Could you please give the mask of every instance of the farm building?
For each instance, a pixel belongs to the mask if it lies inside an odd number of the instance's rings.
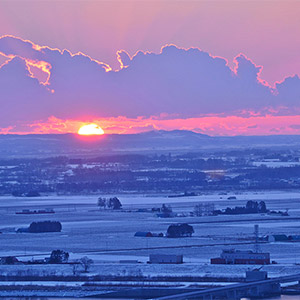
[[[147,263],[154,264],[182,264],[183,262],[183,255],[177,255],[159,254],[150,254],[149,257],[149,262]]]
[[[278,235],[269,235],[268,237],[268,241],[271,242],[285,242],[289,241],[289,238],[286,236],[288,235],[282,234]]]
[[[136,232],[134,236],[139,237],[153,237],[153,234],[150,232]]]
[[[254,252],[250,250],[248,251],[241,251],[233,249],[228,249],[230,250],[225,250],[221,253],[220,257],[211,259],[211,264],[262,264],[260,265],[270,264],[270,254],[268,253],[264,253]]]

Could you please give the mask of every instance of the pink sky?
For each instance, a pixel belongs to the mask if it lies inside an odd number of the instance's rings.
[[[235,66],[234,58],[241,53],[250,58],[254,66],[263,66],[258,79],[267,81],[271,87],[275,87],[275,82],[283,81],[286,77],[300,73],[300,44],[299,40],[300,28],[300,1],[294,1],[124,1],[28,1],[0,1],[0,36],[11,35],[30,41],[38,45],[61,49],[67,49],[72,53],[83,52],[93,59],[110,65],[114,71],[119,69],[116,52],[123,49],[132,57],[139,50],[160,53],[161,47],[167,44],[174,44],[180,48],[196,47],[215,56],[224,57],[228,62],[228,66],[233,70]],[[107,126],[107,132],[116,131],[124,132],[141,131],[145,128],[172,129],[178,128],[195,130],[201,132],[215,135],[248,134],[298,133],[300,124],[298,114],[294,113],[297,100],[299,87],[295,84],[286,93],[288,82],[284,87],[284,95],[276,107],[283,107],[287,114],[261,114],[262,107],[249,106],[247,99],[245,109],[255,109],[260,112],[258,117],[247,118],[236,113],[244,108],[231,105],[225,119],[221,112],[210,111],[208,100],[206,113],[205,107],[201,106],[197,119],[187,112],[184,116],[175,116],[177,111],[167,112],[164,106],[159,106],[147,115],[149,108],[145,104],[145,113],[138,111],[134,117],[121,108],[123,102],[119,103],[120,109],[106,115],[102,112],[92,114],[88,108],[85,112],[70,115],[55,113],[48,115],[44,113],[28,119],[18,112],[19,118],[13,123],[0,124],[3,132],[30,132],[30,128],[40,132],[61,132],[51,127],[55,119],[65,123],[64,132],[77,131],[74,124],[84,123],[94,120],[100,120],[103,127]],[[152,118],[168,112],[172,117],[157,121]],[[257,91],[254,102],[264,96]],[[135,68],[140,61],[135,59],[136,63],[128,68],[128,75],[130,68]],[[148,66],[145,56],[141,67]],[[56,83],[54,75],[49,88]],[[131,105],[137,107],[141,104],[133,101]],[[22,59],[30,59],[22,52]],[[245,74],[250,78],[250,67]],[[264,109],[269,107],[267,98]],[[6,60],[1,56],[0,64]],[[129,83],[127,78],[122,84]],[[42,128],[35,124],[43,124]],[[182,111],[179,105],[177,110]]]
[[[198,47],[203,50],[227,58],[230,62],[240,52],[245,54],[258,64],[265,66],[262,74],[263,78],[272,84],[286,76],[299,73],[300,65],[300,45],[299,40],[300,16],[300,2],[287,0],[279,1],[228,1],[224,0],[216,1],[129,1],[125,0],[117,1],[23,1],[0,1],[0,35],[10,34],[34,41],[40,44],[69,50],[74,53],[80,51],[88,54],[92,57],[117,67],[116,52],[122,48],[132,55],[139,50],[159,52],[162,45],[173,43],[180,47]]]

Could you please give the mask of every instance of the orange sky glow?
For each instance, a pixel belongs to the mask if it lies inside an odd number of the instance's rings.
[[[50,134],[75,133],[84,125],[92,123],[99,125],[103,130],[105,134],[131,134],[153,130],[176,130],[174,129],[191,130],[200,133],[216,136],[247,135],[291,134],[300,134],[300,115],[292,116],[277,116],[268,115],[264,116],[252,116],[248,117],[230,116],[208,116],[196,118],[178,119],[159,119],[156,117],[147,118],[141,117],[133,119],[123,117],[95,119],[82,121],[80,120],[62,120],[51,116],[46,122],[38,122],[24,126],[9,127],[0,129],[0,133],[5,134],[9,133],[22,134],[34,133],[37,134]]]

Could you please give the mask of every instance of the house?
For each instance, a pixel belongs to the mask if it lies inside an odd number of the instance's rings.
[[[153,234],[150,232],[136,232],[134,236],[139,237],[153,237]]]
[[[182,264],[183,262],[183,255],[178,255],[160,254],[150,254],[148,263],[151,264]]]
[[[269,235],[268,238],[268,242],[288,242],[289,240],[288,236],[284,234],[281,234],[277,235]]]
[[[270,254],[268,253],[264,253],[254,252],[250,250],[246,251],[242,251],[233,249],[229,249],[227,250],[223,250],[223,251],[220,256],[221,257],[213,258],[211,260],[211,264],[258,264],[263,265],[270,264]]]

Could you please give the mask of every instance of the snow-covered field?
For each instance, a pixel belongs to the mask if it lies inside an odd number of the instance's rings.
[[[174,275],[225,276],[236,277],[243,276],[246,270],[254,266],[231,266],[209,265],[210,258],[219,256],[223,248],[234,248],[242,250],[253,249],[253,224],[260,224],[260,235],[279,234],[300,234],[300,192],[271,191],[273,192],[261,192],[229,193],[225,195],[214,193],[193,197],[169,198],[164,195],[160,196],[134,195],[117,195],[123,204],[123,211],[99,210],[96,205],[97,196],[52,196],[36,198],[22,198],[0,197],[0,241],[1,245],[0,256],[16,255],[22,260],[45,257],[54,249],[60,249],[70,252],[70,259],[77,259],[83,256],[88,256],[94,260],[94,264],[91,269],[91,274],[116,275],[132,275],[136,274],[153,275]],[[175,213],[187,213],[193,210],[194,205],[198,202],[214,202],[216,209],[245,205],[247,200],[264,200],[269,209],[284,210],[289,209],[290,217],[282,217],[257,214],[249,215],[198,217],[179,217],[167,219],[160,219],[152,212],[137,212],[137,208],[146,208],[159,207],[163,202],[171,205]],[[298,243],[267,243],[261,245],[261,251],[271,252],[271,259],[279,264],[263,267],[273,276],[300,273],[300,242]],[[176,239],[133,237],[136,231],[150,231],[155,233],[166,232],[169,225],[177,222],[185,222],[193,225],[195,232],[193,237]],[[11,266],[0,265],[0,273],[35,272],[47,273],[72,274],[72,266],[19,265]],[[43,220],[56,220],[62,223],[63,229],[61,233],[47,233],[41,234],[15,233],[15,229],[28,226],[32,221],[41,221]],[[181,265],[150,265],[146,263],[150,254],[183,254],[185,263]],[[16,210],[32,209],[53,208],[57,213],[46,215],[16,215]],[[121,260],[139,260],[137,264],[121,264]],[[228,196],[236,196],[236,199],[228,200]]]
[[[279,200],[300,199],[300,190],[298,191],[256,191],[234,192],[228,192],[224,196],[222,192],[207,192],[197,196],[170,198],[166,195],[128,194],[115,194],[112,196],[116,196],[121,200],[122,204],[129,205],[136,205],[140,207],[144,204],[178,203],[197,202],[203,201],[224,202],[229,205],[235,201],[226,199],[231,196],[236,196],[237,200],[240,201],[254,200]],[[69,205],[70,210],[75,205],[95,205],[97,201],[97,196],[93,195],[64,196],[48,195],[50,196],[45,196],[30,198],[7,196],[0,196],[0,208],[7,208],[29,206],[50,205]],[[109,195],[102,195],[105,197],[109,197]]]

